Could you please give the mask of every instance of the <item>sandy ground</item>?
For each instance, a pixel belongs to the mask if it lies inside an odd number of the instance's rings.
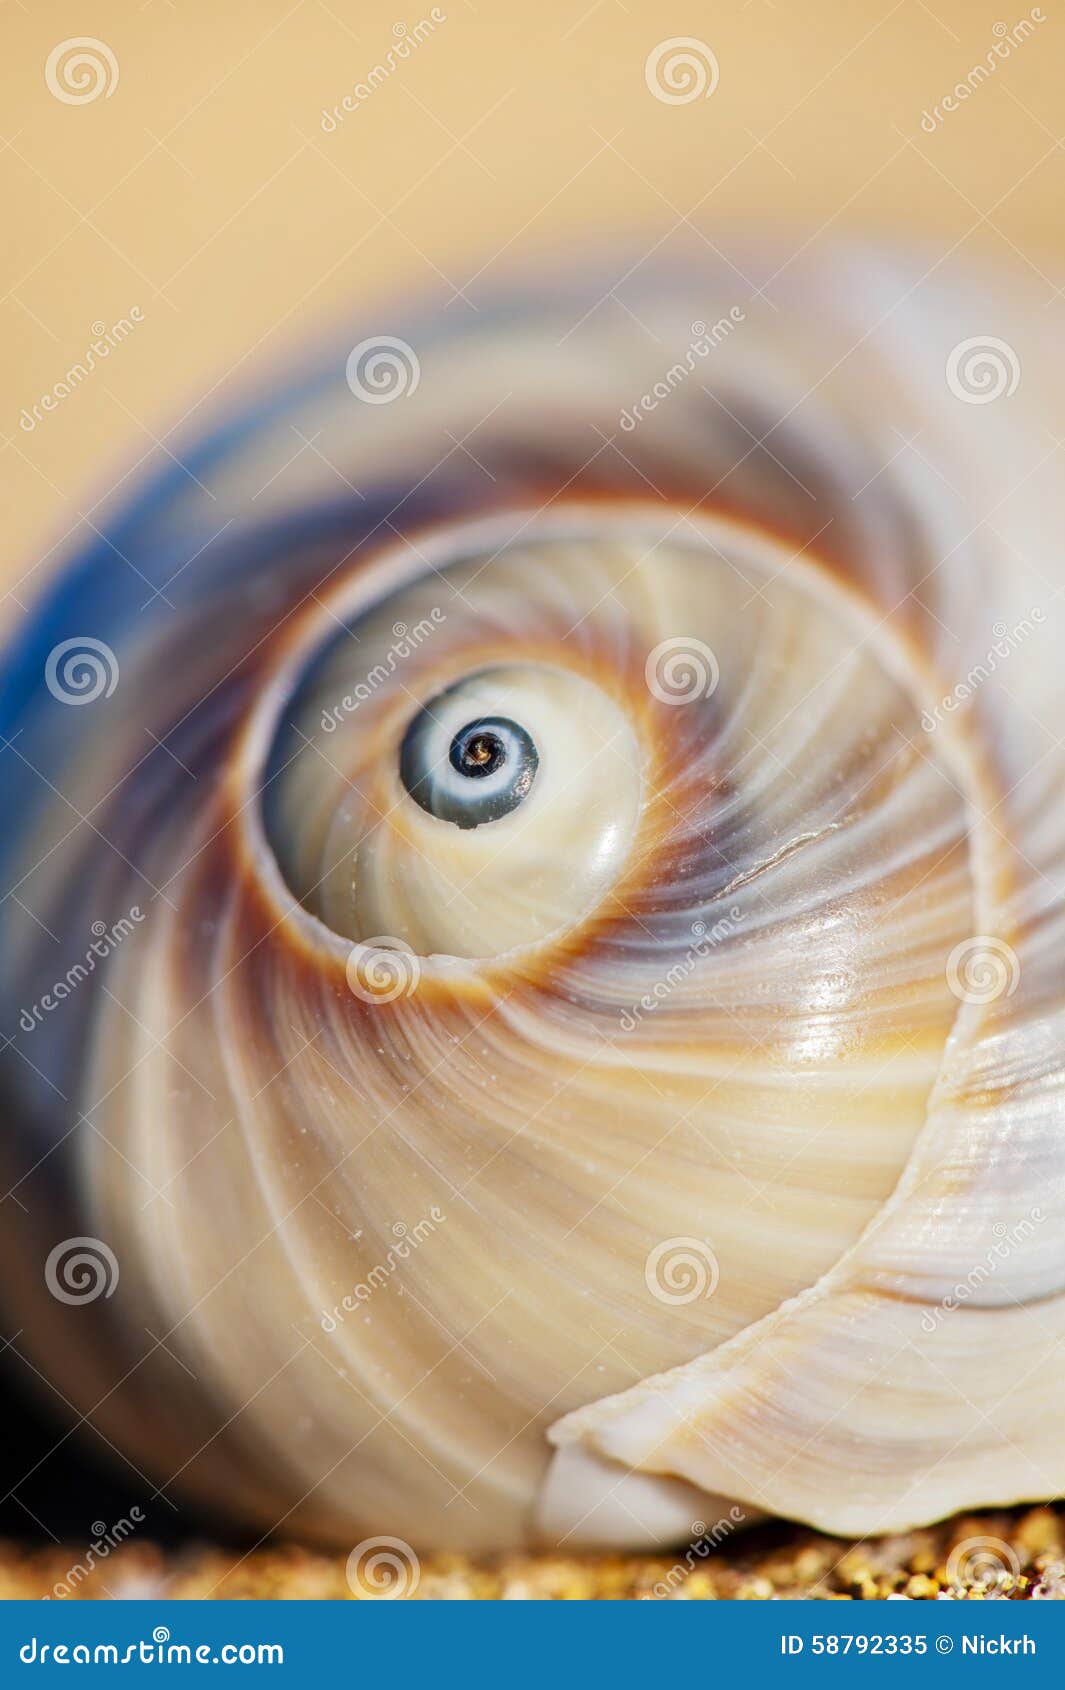
[[[796,1598],[859,1600],[897,1596],[912,1599],[1059,1599],[1065,1596],[1065,1514],[1043,1507],[1020,1511],[961,1516],[940,1526],[895,1537],[851,1544],[802,1529],[774,1525],[717,1551],[708,1545],[675,1558],[511,1556],[480,1565],[455,1556],[426,1559],[407,1583],[403,1593],[413,1599],[668,1599],[687,1600]],[[57,1596],[61,1598],[380,1599],[347,1579],[345,1557],[317,1554],[295,1546],[257,1550],[244,1556],[199,1545],[168,1554],[154,1546],[125,1543],[84,1574],[84,1549],[57,1547],[29,1553],[16,1544],[0,1545],[0,1599]]]

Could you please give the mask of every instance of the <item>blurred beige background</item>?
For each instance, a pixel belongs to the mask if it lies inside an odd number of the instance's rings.
[[[94,0],[94,4],[0,0],[0,170],[5,238],[0,253],[0,468],[9,617],[121,478],[196,428],[226,377],[250,382],[330,322],[397,293],[421,292],[452,312],[470,311],[531,253],[601,247],[620,233],[641,253],[695,228],[728,256],[739,250],[741,227],[770,228],[794,250],[849,228],[925,240],[931,255],[985,251],[1039,272],[1051,300],[1061,279],[1065,182],[1060,113],[1065,21],[1054,8],[1003,10],[997,0],[748,1],[715,6],[628,0],[446,1],[434,10],[414,0]],[[671,105],[651,95],[644,64],[659,42],[684,35],[707,44],[720,70],[713,96]],[[109,92],[73,104],[50,89],[45,65],[58,44],[88,34],[104,44],[114,64],[96,55]],[[31,428],[20,420],[86,351],[99,328],[125,317],[134,327],[106,361]],[[1038,20],[942,122],[922,119],[1016,24]],[[321,118],[416,34],[420,38],[331,130]]]

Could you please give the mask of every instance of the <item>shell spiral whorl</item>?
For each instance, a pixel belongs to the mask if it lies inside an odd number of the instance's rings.
[[[1034,391],[1009,421],[958,400],[942,376],[957,332],[932,288],[864,345],[849,300],[887,285],[870,259],[796,274],[782,310],[729,314],[719,279],[649,282],[632,320],[576,292],[550,307],[517,301],[460,329],[425,320],[358,345],[183,457],[89,547],[18,636],[0,704],[20,823],[4,847],[5,1090],[21,1124],[3,1152],[18,1204],[4,1247],[6,1296],[42,1370],[139,1470],[208,1499],[242,1522],[345,1545],[381,1532],[424,1546],[499,1548],[544,1532],[567,1541],[661,1541],[685,1532],[713,1493],[846,1532],[893,1529],[961,1507],[1060,1490],[1057,1369],[1027,1310],[1064,1329],[1061,953],[1061,755],[1044,742],[1057,700],[1048,638],[1062,492],[1039,466],[1022,501],[1003,496],[1034,459],[1044,406],[1017,314],[1007,322]],[[965,709],[944,702],[1003,629],[1025,622],[1029,654],[989,664]],[[44,1266],[62,1243],[98,1247],[105,1295],[85,1276],[58,1296]],[[1022,1224],[1025,1236],[944,1316],[954,1286]],[[985,1364],[989,1341],[1027,1382],[1023,1398]]]

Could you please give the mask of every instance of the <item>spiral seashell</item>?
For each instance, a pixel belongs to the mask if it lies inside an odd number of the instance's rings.
[[[16,636],[0,692],[10,796],[0,864],[6,1108],[1,1296],[42,1374],[138,1468],[245,1525],[341,1546],[403,1582],[422,1551],[555,1541],[642,1546],[687,1537],[695,1520],[777,1513],[847,1534],[900,1530],[956,1510],[1060,1493],[1065,1277],[1064,765],[1054,632],[1062,618],[1056,353],[1025,285],[842,252],[788,263],[768,304],[736,308],[732,273],[641,271],[626,314],[590,279],[511,296],[470,320],[370,324],[179,454],[83,548]],[[942,376],[963,332],[993,325],[1025,373],[1010,405],[968,405]],[[116,1265],[108,1294],[74,1302],[52,1294],[57,1247],[95,1245]],[[73,711],[51,680],[76,642],[112,653],[111,676]]]

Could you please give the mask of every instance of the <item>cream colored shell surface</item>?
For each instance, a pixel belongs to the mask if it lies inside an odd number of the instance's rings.
[[[1062,575],[1057,351],[1016,279],[937,275],[866,254],[794,269],[776,303],[736,315],[719,276],[648,279],[632,317],[580,287],[470,325],[411,322],[420,380],[390,405],[360,405],[338,360],[208,444],[196,473],[233,526],[196,552],[212,513],[192,481],[176,477],[115,523],[123,551],[159,590],[145,611],[85,559],[26,646],[25,759],[48,776],[8,849],[4,975],[17,1044],[1,1057],[17,1128],[4,1158],[25,1204],[4,1242],[7,1296],[42,1372],[154,1484],[197,1495],[244,1525],[341,1544],[390,1533],[420,1547],[669,1542],[732,1504],[861,1535],[1063,1488],[1063,932]],[[528,792],[505,816],[461,828],[415,802],[401,775],[401,747],[420,711],[443,747],[465,715],[520,722],[540,755]],[[84,634],[87,603],[119,674],[85,709],[70,709],[34,664],[52,636]],[[101,1242],[117,1265],[109,1295],[57,1299],[52,1247],[72,1238]],[[956,348],[990,328],[1009,354],[999,397],[966,391]],[[51,1013],[39,1007],[61,968],[41,923],[74,955],[97,922],[106,954]],[[296,428],[317,438],[292,475],[275,474]]]

